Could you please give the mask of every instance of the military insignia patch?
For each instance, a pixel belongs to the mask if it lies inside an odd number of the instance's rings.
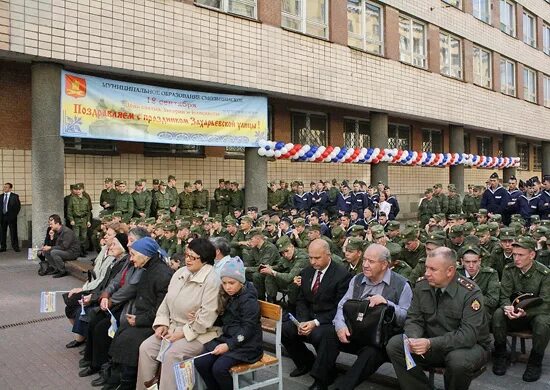
[[[478,311],[481,307],[481,306],[480,302],[476,299],[472,302],[471,307],[474,311]]]
[[[238,335],[237,337],[237,341],[239,342],[243,342],[245,338],[244,337],[243,335]]]

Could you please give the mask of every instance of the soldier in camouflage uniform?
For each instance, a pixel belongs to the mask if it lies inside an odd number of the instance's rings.
[[[495,347],[493,366],[493,374],[498,375],[505,375],[507,368],[506,347],[507,331],[531,330],[533,334],[532,347],[526,369],[523,375],[523,380],[527,382],[537,381],[540,377],[542,372],[542,362],[546,348],[550,340],[550,269],[535,261],[536,251],[536,242],[531,236],[518,237],[513,245],[514,262],[505,266],[501,282],[500,299],[500,307],[496,311],[493,318],[493,331]],[[517,308],[512,301],[515,295],[529,293],[543,300],[536,304],[523,308]]]
[[[193,193],[194,198],[193,207],[193,211],[196,213],[202,213],[209,212],[210,208],[210,204],[209,193],[207,189],[203,189],[203,185],[202,180],[196,180],[194,184],[195,184],[195,190]]]
[[[390,269],[400,275],[404,277],[409,281],[412,270],[411,266],[405,261],[401,260],[401,256],[402,252],[401,247],[394,243],[396,245],[388,249],[390,250],[391,262]]]
[[[113,178],[105,178],[104,183],[104,188],[101,192],[100,196],[100,200],[99,202],[106,214],[111,214],[114,209],[117,192],[113,187]]]
[[[267,240],[275,244],[277,241],[279,237],[278,236],[277,224],[274,220],[269,220],[266,224],[266,226],[264,230],[263,229],[263,233]]]
[[[122,217],[123,221],[128,221],[132,217],[134,210],[134,204],[133,199],[131,194],[127,192],[127,184],[125,181],[121,181],[118,187],[119,189],[119,193],[116,198],[114,211],[122,212]]]
[[[258,299],[262,300],[266,300],[266,287],[265,282],[266,278],[266,274],[262,274],[260,271],[266,264],[277,270],[279,263],[279,254],[276,245],[266,240],[263,235],[262,230],[258,228],[254,228],[248,232],[250,252],[248,264],[246,267],[246,279],[253,282],[258,292]],[[272,299],[276,297],[271,297]]]
[[[242,258],[242,252],[240,242],[245,241],[244,234],[240,231],[238,227],[237,220],[233,218],[225,218],[226,229],[228,233],[228,239],[230,243],[230,256],[234,257],[238,256]]]
[[[461,264],[457,269],[458,273],[476,283],[481,290],[484,300],[483,305],[489,324],[492,319],[493,314],[499,304],[500,284],[498,274],[493,268],[481,266],[481,255],[482,251],[479,247],[471,245],[467,245],[460,249],[458,254]]]
[[[447,215],[454,214],[460,214],[462,211],[462,203],[460,197],[461,196],[457,193],[456,186],[453,184],[449,184],[448,187],[448,204]]]
[[[74,187],[75,194],[70,197],[67,208],[67,217],[72,228],[80,241],[81,251],[81,255],[85,255],[88,246],[87,237],[87,230],[91,225],[91,217],[92,217],[90,204],[87,199],[82,194],[82,188],[78,184]]]
[[[550,266],[550,252],[549,248],[550,240],[549,242],[550,231],[547,227],[543,226],[538,226],[532,231],[532,235],[535,240],[537,240],[537,252],[536,261],[548,267]]]
[[[134,203],[134,211],[133,216],[138,217],[146,218],[150,215],[151,201],[150,194],[146,191],[143,190],[143,182],[140,180],[135,181],[135,189],[133,193],[132,192],[132,196]]]
[[[299,248],[307,248],[309,244],[309,240],[305,228],[305,220],[302,218],[296,218],[293,222],[294,228],[292,229],[292,233],[290,237],[291,241],[292,241],[293,245]]]
[[[423,229],[428,224],[429,220],[433,215],[441,212],[441,209],[439,203],[433,196],[433,190],[429,187],[424,193],[424,198],[422,198],[418,207],[418,218],[417,218],[420,222],[420,228]]]
[[[68,209],[69,203],[71,198],[76,195],[76,189],[77,185],[75,184],[71,184],[70,187],[70,193],[64,197],[64,213],[65,225],[70,228],[72,229],[68,215]]]
[[[476,235],[480,241],[479,245],[482,250],[482,256],[483,266],[491,266],[486,262],[490,260],[491,255],[498,246],[495,241],[491,239],[491,234],[490,236],[489,228],[487,224],[483,224],[476,227]]]
[[[184,182],[184,189],[178,196],[178,207],[180,211],[180,215],[188,217],[193,215],[193,201],[194,203],[193,186],[188,182]]]
[[[235,181],[231,183],[230,193],[229,212],[232,216],[235,210],[244,210],[244,195],[243,191],[239,188],[239,184]]]
[[[439,183],[433,186],[434,193],[433,194],[433,198],[438,202],[440,209],[440,213],[447,215],[448,211],[448,197],[442,191],[442,185],[443,184]]]
[[[170,205],[173,203],[171,198],[171,194],[167,190],[167,184],[163,181],[159,181],[159,190],[154,193],[153,204],[157,214],[156,217],[160,216],[164,212],[170,212]]]
[[[401,243],[401,238],[400,225],[399,221],[394,220],[390,220],[386,225],[385,230],[386,230],[386,234],[390,242],[400,245]]]
[[[344,264],[349,273],[354,276],[362,273],[363,271],[362,266],[364,249],[366,244],[363,239],[352,237],[347,240],[347,242],[345,245],[344,256],[345,262]]]
[[[403,248],[399,259],[403,259],[406,262],[413,268],[417,265],[420,258],[426,258],[426,250],[425,246],[419,239],[419,231],[414,228],[406,228],[403,232],[402,236],[403,244]]]
[[[454,225],[449,228],[448,233],[448,240],[447,238],[446,246],[454,250],[458,253],[463,247],[465,238],[463,225]]]
[[[247,216],[241,217],[241,222],[239,226],[239,230],[243,235],[243,239],[240,241],[238,243],[241,253],[241,257],[246,267],[250,266],[252,260],[250,256],[250,245],[249,241],[251,237],[250,238],[250,234],[253,228],[253,219]]]
[[[223,223],[223,219],[221,215],[217,213],[212,219],[212,228],[210,234],[210,238],[221,237],[228,238],[228,235],[226,229],[224,229],[222,223]]]
[[[178,240],[176,236],[177,229],[174,224],[168,224],[164,226],[164,234],[162,238],[160,238],[160,242],[159,244],[162,249],[167,253],[168,257],[172,257],[173,254],[177,252],[177,246]]]
[[[217,213],[221,215],[224,219],[228,214],[229,210],[230,196],[229,189],[226,189],[225,184],[225,179],[219,179],[219,186],[214,192],[214,201],[215,199]]]
[[[178,200],[178,191],[176,187],[176,179],[174,175],[169,175],[168,177],[166,190],[170,195],[170,214],[171,218],[174,218],[177,214]]]
[[[445,241],[446,237],[442,234],[436,232],[428,236],[425,242],[425,249],[427,255],[437,248],[445,246]],[[425,257],[419,259],[417,264],[412,270],[410,274],[409,280],[414,286],[418,280],[424,276],[426,269],[425,267],[426,259]]]

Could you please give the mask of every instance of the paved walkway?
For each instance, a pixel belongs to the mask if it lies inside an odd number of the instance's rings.
[[[64,317],[62,298],[57,299],[58,313],[44,314],[39,313],[39,297],[41,291],[68,290],[82,284],[72,276],[59,279],[37,276],[37,265],[25,260],[27,254],[7,252],[0,255],[0,390],[58,389],[94,389],[90,385],[90,378],[78,378],[78,361],[81,357],[76,349],[66,349],[65,344],[71,340],[70,325]],[[497,377],[492,374],[490,368],[472,384],[471,388],[483,390],[511,389],[550,390],[550,353],[548,353],[544,363],[544,375],[538,382],[531,384],[524,383],[521,378],[525,366],[520,363],[511,367],[505,377]],[[385,364],[371,380],[362,384],[358,389],[369,389],[378,390],[398,388],[394,373],[390,364]],[[294,367],[289,358],[283,360],[284,376],[284,389],[305,390],[313,380],[307,375],[299,378],[290,378],[288,374]],[[345,365],[353,363],[353,356],[342,355],[338,362]],[[443,388],[442,378],[438,376],[435,384]]]

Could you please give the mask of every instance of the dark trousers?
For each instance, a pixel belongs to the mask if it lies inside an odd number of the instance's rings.
[[[488,352],[481,346],[478,343],[471,348],[462,348],[453,350],[447,353],[431,350],[424,354],[424,358],[418,355],[413,354],[412,356],[417,366],[407,371],[403,343],[403,335],[400,334],[393,337],[389,342],[386,348],[387,353],[394,367],[401,390],[411,390],[428,389],[430,388],[428,379],[423,369],[431,367],[445,367],[444,381],[446,390],[465,390],[469,389],[474,373],[480,369],[488,360]]]
[[[229,390],[233,389],[233,385],[231,373],[229,371],[231,367],[241,362],[242,361],[223,355],[215,355],[209,354],[194,360],[195,367],[204,381],[208,390]]]
[[[106,312],[100,311],[90,315],[90,321],[88,325],[88,328],[84,358],[91,362],[91,367],[98,369],[109,360],[109,356],[108,352],[111,345],[112,339],[107,335],[108,330],[111,325],[110,320],[110,315]],[[121,310],[113,311],[113,314],[120,324],[120,318]]]
[[[1,227],[0,244],[0,249],[7,249],[7,242],[6,244],[7,236],[8,229],[9,227],[11,243],[13,249],[19,249],[18,235],[17,230],[17,219],[2,218],[0,222]]]
[[[502,345],[506,343],[506,335],[508,331],[518,331],[531,330],[533,334],[532,342],[533,346],[532,350],[537,353],[543,355],[550,341],[550,315],[546,314],[542,314],[534,316],[519,318],[511,321],[504,313],[503,309],[499,308],[494,313],[492,322],[495,344],[500,344]]]
[[[351,368],[338,380],[337,387],[343,389],[353,389],[358,386],[376,372],[381,365],[389,361],[385,349],[382,349],[370,346],[366,346],[362,347],[351,344],[345,344],[339,343],[335,347],[341,351],[357,355],[357,357]],[[330,352],[333,347],[326,349]]]
[[[335,344],[331,338],[337,337],[334,331],[334,326],[331,324],[325,324],[315,328],[308,336],[304,336],[298,335],[297,327],[290,321],[285,321],[282,327],[282,343],[292,359],[296,367],[304,367],[308,366],[312,367],[310,375],[321,383],[327,385],[334,372],[334,360],[331,354],[326,350],[327,346]],[[305,344],[306,342],[311,343],[316,350],[317,356],[315,357]]]

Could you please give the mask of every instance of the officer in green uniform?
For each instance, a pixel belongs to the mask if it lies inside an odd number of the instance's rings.
[[[196,180],[194,184],[195,184],[195,190],[193,193],[193,211],[196,213],[204,213],[210,211],[210,203],[209,194],[208,190],[204,189],[203,186],[202,180]]]
[[[68,209],[69,203],[71,198],[76,195],[76,189],[74,189],[78,186],[75,184],[71,184],[70,187],[70,193],[64,197],[64,213],[65,225],[70,228],[72,229],[68,215]]]
[[[276,246],[281,256],[276,266],[267,265],[260,270],[260,274],[265,275],[265,285],[268,302],[275,302],[278,292],[287,294],[289,310],[295,307],[299,289],[297,285],[293,283],[294,278],[298,276],[302,270],[309,265],[309,257],[306,251],[295,247],[287,236],[285,235],[277,240]]]
[[[448,233],[449,238],[447,239],[446,246],[454,250],[458,253],[464,245],[464,240],[465,238],[463,225],[454,225],[449,228]]]
[[[243,191],[239,188],[239,184],[234,180],[231,184],[230,193],[229,212],[232,216],[235,210],[244,210],[244,195]]]
[[[106,213],[111,213],[114,209],[115,203],[115,199],[117,195],[117,191],[113,187],[113,178],[105,178],[104,183],[104,188],[101,192],[100,196],[100,200],[99,202],[101,206]]]
[[[168,257],[172,257],[172,256],[177,250],[177,239],[176,235],[177,229],[174,224],[166,224],[163,229],[164,231],[164,236],[161,238],[159,246],[166,252]]]
[[[191,223],[188,221],[182,221],[179,227],[178,228],[176,235],[176,253],[179,254],[184,254],[187,244],[187,239],[189,238],[190,232]]]
[[[425,245],[426,255],[427,255],[436,249],[445,246],[445,242],[446,236],[438,232],[435,232],[426,238]],[[418,258],[418,263],[413,268],[410,274],[409,281],[414,285],[418,280],[424,276],[426,269],[426,257]]]
[[[92,217],[90,204],[87,199],[82,194],[82,187],[77,184],[74,188],[75,194],[71,195],[68,203],[67,212],[67,217],[71,227],[80,241],[81,247],[81,255],[85,257],[88,244],[87,239],[87,230],[91,225],[91,217]]]
[[[453,184],[449,184],[448,187],[448,205],[447,214],[460,214],[462,211],[462,200],[461,202],[460,196],[457,192],[456,186]]]
[[[345,245],[344,256],[345,262],[344,264],[349,273],[354,276],[363,272],[362,266],[364,249],[365,249],[365,243],[363,239],[355,237],[350,237],[347,241]]]
[[[550,242],[549,238],[550,234],[550,230],[544,226],[539,226],[532,230],[532,235],[535,240],[537,240],[537,252],[536,261],[548,267],[550,266],[550,253],[549,246]]]
[[[474,223],[476,226],[484,224],[487,224],[488,220],[488,210],[486,209],[479,209],[479,211],[475,214],[476,220],[476,222]]]
[[[228,239],[230,243],[230,256],[234,257],[238,256],[242,258],[242,251],[240,243],[246,240],[245,239],[243,232],[239,230],[237,220],[233,218],[225,218],[226,229],[228,233]]]
[[[265,228],[263,231],[263,233],[267,240],[275,244],[277,241],[279,237],[278,236],[277,224],[274,220],[270,220],[266,222]]]
[[[419,231],[414,228],[407,228],[403,231],[402,238],[403,245],[402,252],[399,258],[405,260],[413,269],[418,263],[418,259],[426,257],[426,250],[425,245],[419,239]]]
[[[89,204],[91,210],[93,208],[91,198],[91,196],[85,191],[85,187],[84,183],[81,182],[76,184],[82,189],[82,196],[87,199]]]
[[[422,198],[418,207],[418,219],[420,222],[420,228],[423,229],[427,225],[429,220],[433,215],[442,212],[438,201],[433,196],[433,191],[430,187],[424,191],[424,198]]]
[[[436,367],[445,367],[445,388],[450,389],[468,389],[475,373],[487,362],[490,340],[488,323],[483,308],[483,296],[478,286],[456,273],[456,253],[448,248],[439,248],[428,255],[426,278],[418,281],[414,289],[412,303],[408,311],[403,333],[408,337],[408,347],[417,366],[408,370],[404,349],[404,336],[400,334],[393,337],[389,342],[386,349],[395,370],[401,390],[429,389],[430,385],[424,369]]]
[[[495,347],[493,369],[494,375],[504,375],[507,369],[506,358],[506,339],[508,331],[532,330],[533,336],[532,343],[533,345],[523,377],[523,381],[530,382],[537,381],[540,377],[542,370],[542,362],[546,348],[550,340],[550,269],[535,261],[536,251],[536,242],[531,236],[517,237],[513,245],[514,262],[505,266],[502,277],[500,295],[500,307],[496,311],[493,318],[493,333],[495,341]],[[518,308],[513,295],[525,294],[530,293],[534,296],[542,299],[524,308]]]
[[[249,253],[249,262],[245,269],[246,271],[246,279],[253,282],[258,292],[258,299],[262,300],[266,300],[266,288],[265,284],[266,274],[259,273],[263,266],[269,265],[276,270],[279,264],[279,252],[274,244],[266,240],[263,235],[262,230],[258,228],[254,228],[248,233],[250,250]],[[276,298],[272,296],[271,299]]]
[[[290,237],[291,241],[292,241],[293,245],[299,248],[307,248],[309,244],[309,241],[305,227],[305,220],[302,218],[296,218],[293,222],[294,228],[292,229],[292,233]]]
[[[439,183],[433,186],[434,194],[433,193],[433,198],[438,202],[440,209],[440,213],[442,213],[446,215],[448,214],[448,197],[442,191],[442,185],[443,184]]]
[[[400,222],[395,220],[391,220],[386,224],[385,231],[386,229],[386,234],[390,242],[400,245],[401,245],[401,241]]]
[[[143,187],[143,183],[140,179],[135,182],[135,189],[133,193],[132,192],[132,196],[134,203],[134,211],[133,215],[136,217],[141,217],[145,218],[150,215],[151,201],[150,194],[146,191],[144,191]]]
[[[491,266],[490,261],[491,255],[498,246],[495,241],[491,239],[489,228],[487,224],[481,224],[476,227],[476,235],[480,241],[479,245],[482,250],[482,266]]]
[[[116,198],[114,211],[121,212],[123,220],[129,220],[133,214],[134,210],[134,205],[133,198],[131,194],[127,192],[127,185],[126,181],[121,181],[118,187],[119,189],[119,193]]]
[[[462,247],[458,254],[461,264],[458,268],[459,274],[475,282],[480,289],[484,298],[483,307],[486,313],[488,322],[491,323],[493,314],[499,303],[500,286],[498,274],[493,268],[481,266],[481,250],[478,246],[469,245]]]
[[[223,219],[221,215],[217,213],[212,219],[212,227],[210,235],[211,238],[220,237],[228,238],[227,230],[223,228]]]
[[[184,182],[184,188],[182,192],[178,196],[179,204],[178,202],[178,207],[180,211],[180,215],[187,217],[193,215],[193,201],[194,203],[193,187],[190,182]]]
[[[219,185],[214,192],[214,201],[215,199],[217,213],[222,215],[223,219],[227,216],[229,208],[230,198],[229,190],[225,188],[225,179],[219,179]]]
[[[159,190],[154,193],[153,204],[154,202],[154,208],[157,214],[156,217],[160,216],[161,212],[170,212],[170,205],[172,204],[171,195],[167,190],[167,184],[163,181],[159,181]]]
[[[397,243],[389,248],[391,258],[391,262],[390,269],[395,272],[399,274],[409,280],[410,280],[410,276],[412,269],[410,265],[401,259],[402,252],[401,247]]]
[[[176,179],[174,175],[169,175],[167,181],[167,186],[166,190],[170,195],[170,214],[171,218],[173,218],[177,215],[178,199],[178,191],[176,187]]]

